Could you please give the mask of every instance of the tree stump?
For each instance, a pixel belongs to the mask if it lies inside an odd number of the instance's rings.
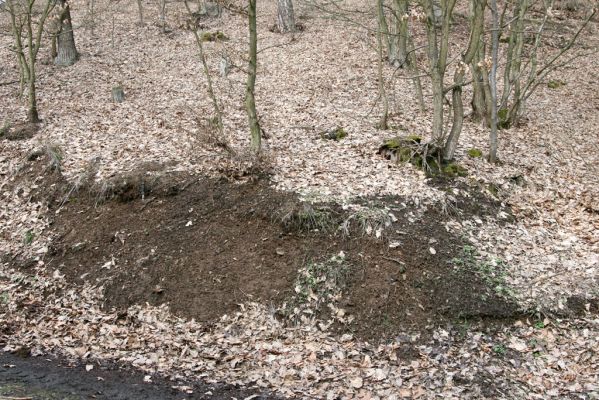
[[[119,85],[112,88],[112,98],[114,102],[119,103],[123,102],[125,98],[125,96],[123,88],[121,85]]]
[[[221,16],[222,12],[222,8],[220,4],[216,2],[212,1],[205,1],[202,6],[200,13],[201,15],[212,18],[217,18]]]
[[[232,63],[230,57],[226,54],[221,54],[221,56],[219,62],[219,72],[222,77],[227,77],[232,68]]]

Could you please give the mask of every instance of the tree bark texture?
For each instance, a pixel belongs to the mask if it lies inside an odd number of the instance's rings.
[[[484,11],[486,4],[486,0],[471,0],[471,7],[470,36],[466,52],[462,57],[462,61],[455,71],[454,76],[454,82],[452,92],[452,99],[453,117],[452,126],[444,148],[443,157],[446,161],[453,159],[457,147],[463,124],[464,114],[462,96],[462,87],[467,69],[477,53],[480,42],[479,38],[483,32],[484,26]]]
[[[72,65],[77,61],[79,56],[76,48],[73,29],[69,4],[66,0],[57,0],[57,6],[61,9],[60,16],[60,24],[59,31],[56,38],[57,42],[56,55],[54,62],[55,65],[64,66],[68,66]]]
[[[283,33],[292,32],[296,31],[296,25],[295,21],[294,10],[292,0],[277,0],[278,7],[277,14],[277,25],[279,32]]]
[[[19,3],[11,1],[6,2],[11,21],[12,32],[15,40],[15,51],[20,68],[21,74],[21,85],[26,84],[28,93],[28,109],[27,116],[28,122],[35,123],[40,122],[37,105],[36,90],[36,63],[44,29],[44,25],[54,5],[53,1],[47,0],[43,5],[43,11],[37,15],[34,10],[35,4],[35,0]],[[38,17],[34,21],[34,16]]]
[[[137,0],[138,12],[138,24],[142,26],[144,25],[144,21],[143,10],[142,0]]]
[[[246,100],[245,100],[251,136],[251,148],[254,154],[259,154],[261,150],[261,130],[258,119],[255,100],[255,84],[257,72],[257,38],[256,15],[256,0],[249,0],[248,12],[249,34],[249,57],[248,74],[246,86]]]
[[[436,25],[439,15],[435,0],[422,0],[422,4],[427,16],[427,50],[431,79],[433,98],[433,115],[432,138],[433,142],[441,148],[443,145],[444,134],[443,125],[444,113],[443,106],[443,80],[446,71],[450,28],[451,19],[456,0],[441,0],[441,26]]]
[[[383,72],[383,35],[381,21],[385,19],[383,5],[383,0],[377,0],[377,5],[379,24],[376,37],[377,37],[378,63],[379,96],[380,96],[383,106],[382,114],[377,128],[384,130],[388,129],[388,120],[389,108],[387,95],[386,93]]]
[[[393,0],[394,28],[393,33],[394,35],[390,38],[391,42],[389,58],[389,62],[393,65],[403,68],[410,61],[407,57],[408,29],[408,0]]]
[[[491,71],[489,75],[490,88],[491,92],[491,120],[490,145],[489,162],[494,163],[497,159],[498,136],[497,99],[497,88],[496,77],[498,58],[499,36],[499,29],[497,4],[497,0],[491,0],[492,28],[492,62]]]

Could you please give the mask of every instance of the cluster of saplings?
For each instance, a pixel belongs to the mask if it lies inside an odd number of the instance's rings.
[[[381,102],[381,116],[377,127],[388,130],[389,106],[383,63],[388,62],[396,68],[393,78],[398,74],[412,82],[417,103],[423,111],[430,112],[432,124],[432,139],[425,145],[414,141],[393,157],[406,158],[408,150],[420,149],[414,162],[440,168],[454,158],[465,117],[463,89],[471,86],[471,116],[483,122],[489,129],[489,161],[497,160],[498,129],[508,128],[518,123],[524,115],[527,101],[540,84],[547,82],[549,73],[586,54],[572,50],[576,41],[597,11],[581,2],[580,8],[585,15],[560,45],[549,48],[544,44],[559,28],[553,14],[559,0],[545,0],[541,3],[530,0],[472,0],[458,5],[456,0],[373,0],[371,14],[377,21],[375,28],[364,25],[352,17],[352,13],[332,3],[319,0],[301,0],[323,17],[334,17],[372,32],[377,40],[379,98]],[[40,122],[36,98],[36,63],[39,51],[49,39],[53,63],[67,68],[79,59],[75,39],[75,25],[72,21],[69,0],[5,0],[0,9],[9,14],[14,41],[13,48],[20,74],[21,94],[27,93],[29,123]],[[256,0],[247,0],[240,4],[199,0],[195,3],[182,0],[193,22],[187,27],[193,32],[208,85],[208,93],[214,110],[209,125],[216,143],[233,153],[223,126],[223,109],[215,93],[204,49],[204,42],[227,40],[223,32],[204,32],[201,18],[219,18],[224,8],[247,17],[249,44],[246,60],[247,66],[239,69],[247,73],[245,106],[249,123],[252,153],[260,154],[262,135],[254,93],[257,76],[258,40],[256,18]],[[278,7],[276,30],[284,34],[297,31],[292,0],[276,0]],[[89,0],[86,23],[93,33],[95,0]],[[158,0],[161,26],[166,33],[166,0]],[[119,103],[125,99],[123,89],[120,85],[113,89],[113,99]],[[137,0],[139,24],[144,24],[142,1]],[[464,42],[464,28],[468,35],[463,47],[449,45]],[[385,143],[386,151],[400,144]],[[432,95],[424,97],[423,84]]]

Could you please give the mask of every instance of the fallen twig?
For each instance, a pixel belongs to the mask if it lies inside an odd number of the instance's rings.
[[[382,258],[386,260],[395,262],[402,265],[405,265],[406,263],[400,260],[400,259],[388,257],[383,256]]]
[[[0,81],[0,86],[6,86],[18,83],[21,81],[18,80],[13,80],[15,81],[1,82]]]
[[[33,400],[33,397],[12,397],[0,396],[0,400]]]

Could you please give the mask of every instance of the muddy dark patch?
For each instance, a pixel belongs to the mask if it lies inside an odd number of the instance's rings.
[[[10,125],[0,128],[0,139],[3,139],[12,141],[25,140],[33,138],[39,130],[39,125],[34,123],[19,123],[14,125]]]
[[[142,400],[153,399],[157,400],[176,399],[210,399],[253,398],[257,400],[280,399],[277,396],[261,391],[224,384],[208,384],[200,381],[194,382],[169,381],[155,375],[151,375],[152,383],[144,382],[144,374],[115,364],[88,361],[94,368],[87,372],[84,365],[70,363],[63,359],[51,358],[24,357],[14,354],[0,352],[0,399],[71,400],[79,399]],[[192,389],[193,393],[185,393],[172,387],[185,385]]]
[[[567,299],[567,305],[570,311],[577,316],[581,316],[589,313],[592,314],[599,314],[599,298],[586,298],[582,296],[572,296]]]
[[[393,198],[363,201],[368,207],[385,209],[398,219],[385,229],[383,240],[366,235],[358,224],[353,224],[348,236],[342,235],[337,227],[352,216],[335,205],[312,206],[301,203],[292,195],[274,191],[264,179],[243,183],[189,176],[144,171],[115,178],[108,183],[104,202],[98,202],[98,193],[91,190],[72,191],[66,203],[63,196],[56,196],[49,206],[52,220],[53,242],[45,261],[49,270],[59,269],[72,282],[81,283],[85,281],[105,288],[105,308],[124,309],[133,304],[169,304],[175,314],[208,323],[225,314],[237,311],[239,302],[258,301],[277,307],[294,296],[297,271],[308,263],[326,260],[342,251],[346,254],[348,272],[344,278],[343,297],[337,304],[356,319],[350,324],[335,326],[339,332],[350,332],[373,341],[395,337],[399,331],[427,330],[458,318],[509,318],[515,315],[515,305],[490,289],[484,276],[478,273],[456,273],[455,261],[467,243],[447,232],[443,223],[447,216],[441,208],[430,208],[417,217],[405,204],[405,199]],[[324,310],[320,317],[329,317]]]

